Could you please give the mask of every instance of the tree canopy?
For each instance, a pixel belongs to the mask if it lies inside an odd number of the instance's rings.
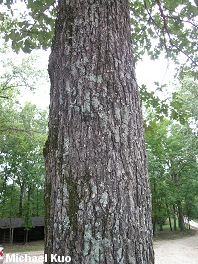
[[[198,55],[197,50],[198,26],[198,5],[197,0],[179,0],[175,1],[167,0],[135,0],[130,2],[131,16],[131,32],[134,50],[134,56],[136,61],[142,58],[145,53],[149,55],[151,59],[158,59],[160,54],[163,53],[165,57],[174,61],[183,72],[190,71],[195,76],[197,76]],[[6,41],[11,40],[13,49],[17,52],[21,49],[25,52],[29,52],[33,49],[38,48],[47,48],[51,46],[54,30],[54,24],[56,17],[56,1],[52,0],[35,0],[37,1],[27,0],[26,2],[18,0],[0,0],[0,3],[3,8],[0,14],[1,22],[0,30],[4,32],[4,37]]]

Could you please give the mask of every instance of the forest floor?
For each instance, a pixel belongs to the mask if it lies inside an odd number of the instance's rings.
[[[170,231],[172,233],[164,232],[159,233],[157,238],[154,238],[155,262],[155,264],[198,264],[198,223],[191,221],[190,225],[192,229],[191,232],[182,232],[178,231],[178,233],[174,233]],[[39,257],[43,257],[43,251],[30,251],[26,252],[18,252],[17,255],[22,256],[28,255],[32,259],[34,263],[43,263],[43,261],[39,261]],[[4,262],[5,263],[13,264],[17,261],[6,261],[6,256]],[[19,263],[27,264],[32,263],[29,261]],[[34,262],[34,258],[38,258],[38,261]],[[9,253],[10,256],[15,253]]]

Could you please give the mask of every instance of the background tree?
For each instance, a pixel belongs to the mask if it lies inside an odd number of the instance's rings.
[[[19,195],[18,208],[18,212],[15,216],[22,217],[24,213],[23,210],[23,203],[33,203],[37,203],[33,200],[30,200],[31,195],[37,190],[42,190],[44,187],[44,166],[42,152],[43,144],[46,137],[46,111],[39,112],[34,105],[27,103],[24,107],[20,109],[18,104],[18,110],[14,106],[10,112],[10,118],[15,121],[11,123],[9,127],[10,129],[1,134],[0,142],[1,158],[1,166],[2,168],[1,175],[4,179],[4,189],[1,195],[5,196],[7,191],[7,186],[12,184],[14,189],[18,186]],[[43,208],[43,202],[41,199],[40,204]],[[4,106],[4,112],[6,112],[5,104]],[[31,216],[34,214],[29,211]],[[3,210],[6,211],[6,206]],[[3,202],[3,203],[5,207],[5,202]]]
[[[171,137],[170,135],[167,139],[167,143],[168,143],[166,152],[167,158],[167,163],[169,170],[169,181],[170,187],[172,184],[172,189],[175,196],[175,204],[178,210],[178,219],[179,227],[181,230],[185,229],[184,222],[184,218],[185,202],[189,203],[189,191],[195,194],[194,198],[191,203],[194,203],[195,212],[197,207],[196,200],[197,194],[197,186],[198,180],[197,176],[198,168],[197,160],[196,158],[198,153],[197,150],[197,139],[195,135],[192,131],[188,126],[182,127],[179,125],[172,125],[170,128]],[[191,184],[191,189],[188,188]]]
[[[176,229],[176,220],[178,217],[179,223],[179,227],[182,231],[185,228],[183,218],[184,214],[190,218],[197,216],[197,188],[198,180],[197,175],[198,169],[197,164],[197,140],[196,131],[192,125],[192,112],[188,123],[182,125],[170,120],[163,119],[159,122],[155,117],[155,113],[152,112],[146,116],[146,122],[148,125],[146,131],[146,142],[149,164],[149,172],[151,180],[153,213],[153,220],[154,226],[163,224],[166,218],[174,218],[174,229]],[[188,94],[187,101],[183,100],[184,104],[182,107],[187,107],[190,111],[190,97],[194,102],[193,95]],[[177,93],[173,93],[173,102],[176,94],[182,97],[182,93],[178,89]],[[169,221],[171,230],[172,229],[171,222]]]
[[[37,85],[41,85],[44,80],[45,76],[39,68],[35,69],[36,59],[29,55],[22,56],[18,59],[17,55],[10,49],[9,45],[6,44],[1,47],[0,66],[2,69],[0,77],[0,166],[0,172],[1,190],[0,188],[1,201],[0,205],[1,211],[1,217],[17,217],[22,216],[23,218],[33,216],[44,215],[44,205],[43,201],[44,191],[44,166],[42,150],[46,137],[47,130],[46,126],[47,120],[47,111],[38,109],[36,106],[30,103],[23,104],[21,101],[21,93],[24,93],[24,88],[35,91]],[[23,210],[24,208],[23,203],[27,210]]]
[[[157,234],[158,225],[160,225],[160,230],[162,230],[162,226],[167,218],[171,216],[167,214],[167,208],[170,200],[172,196],[166,182],[166,162],[164,144],[166,142],[167,134],[167,128],[169,124],[169,120],[162,119],[163,121],[156,123],[155,114],[151,113],[146,115],[146,120],[150,127],[146,129],[145,137],[146,139],[146,146],[148,158],[148,166],[151,183],[152,199],[152,212],[153,232]]]

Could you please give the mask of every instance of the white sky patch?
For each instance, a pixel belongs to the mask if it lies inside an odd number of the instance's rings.
[[[145,55],[142,61],[138,62],[136,65],[136,72],[138,85],[140,86],[143,84],[147,85],[148,91],[153,91],[157,88],[154,84],[154,82],[159,82],[160,85],[168,84],[174,80],[174,75],[175,73],[174,66],[173,62],[169,61],[165,59],[161,56],[159,60],[154,61],[149,59],[149,57]]]
[[[19,97],[20,102],[25,103],[26,101],[30,101],[35,104],[40,108],[44,108],[43,109],[49,106],[50,98],[50,82],[48,77],[45,82],[39,83],[38,81],[38,86],[37,86],[35,91],[33,91],[33,92],[28,89],[24,88],[23,91]],[[37,51],[33,51],[42,59],[36,62],[40,64],[39,66],[38,64],[39,69],[43,69],[43,71],[46,71],[46,75],[48,76],[47,70],[48,64],[48,60],[50,52],[50,50],[45,51],[41,50],[35,50]]]

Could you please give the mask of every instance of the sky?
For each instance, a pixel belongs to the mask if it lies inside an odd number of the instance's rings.
[[[153,90],[156,88],[154,84],[154,82],[159,82],[160,86],[166,83],[168,83],[174,80],[174,67],[173,63],[169,62],[161,56],[158,60],[154,61],[149,59],[149,57],[145,55],[142,61],[138,62],[136,66],[136,71],[137,81],[139,85],[143,84],[147,85],[149,90]]]
[[[48,60],[50,52],[49,50],[47,51],[41,50],[34,51],[36,52],[34,53],[37,54],[40,59],[37,60],[37,62],[42,69],[46,72],[46,81],[42,82],[36,89],[34,93],[31,92],[26,89],[23,93],[21,97],[21,100],[25,102],[26,101],[30,101],[35,104],[40,108],[45,108],[49,106],[50,98],[50,94],[49,96],[50,90],[50,83],[49,81],[47,69],[48,65]]]

